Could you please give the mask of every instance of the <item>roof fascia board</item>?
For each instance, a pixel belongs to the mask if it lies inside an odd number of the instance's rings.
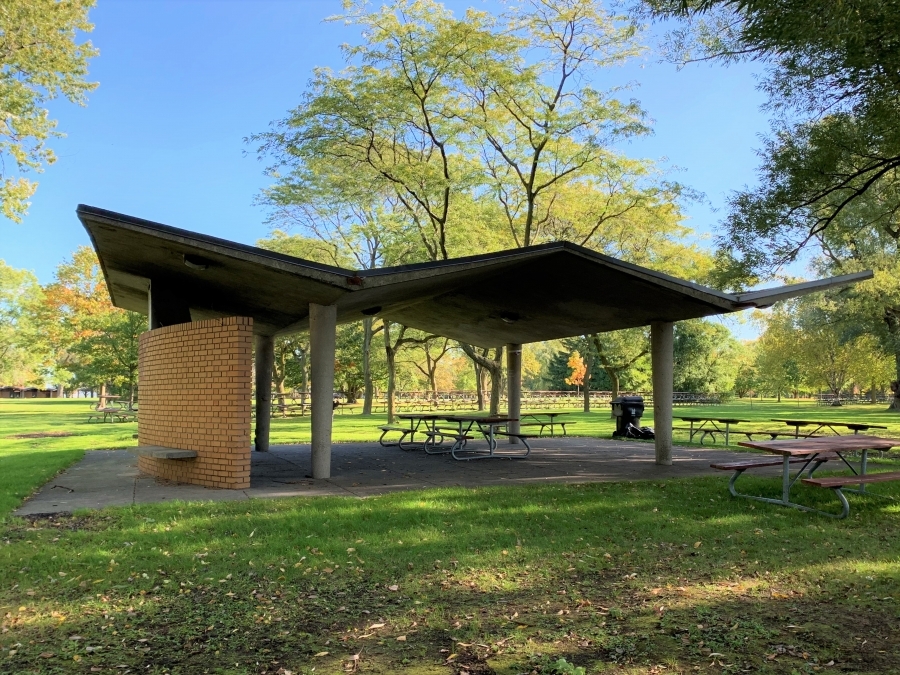
[[[286,272],[310,278],[349,291],[348,280],[356,275],[353,271],[318,263],[271,251],[181,229],[85,205],[78,205],[77,215],[91,236],[92,243],[97,247],[87,221],[107,224],[142,233],[172,242],[256,264],[260,264]]]
[[[826,290],[850,285],[865,280],[873,278],[874,273],[870,270],[860,272],[768,289],[764,289],[744,293],[734,294],[734,303],[741,305],[740,309],[755,306],[761,308],[765,308],[777,302]]]

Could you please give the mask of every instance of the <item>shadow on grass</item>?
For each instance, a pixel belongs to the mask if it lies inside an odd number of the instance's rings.
[[[900,668],[896,602],[884,598],[900,598],[900,547],[896,504],[884,500],[853,498],[850,519],[839,521],[727,497],[724,478],[659,482],[438,490],[392,494],[365,500],[330,498],[195,504],[180,503],[107,510],[55,521],[17,522],[5,530],[0,552],[0,600],[8,612],[0,642],[22,669],[49,672],[61,662],[105,668],[123,664],[150,672],[277,672],[281,669],[339,672],[359,653],[362,671],[480,672],[523,673],[559,656],[595,671],[612,665],[641,672],[659,664],[674,670],[805,672],[834,661],[836,668],[882,673]],[[826,507],[831,495],[804,487],[796,497]],[[777,479],[748,478],[747,490],[777,490]]]

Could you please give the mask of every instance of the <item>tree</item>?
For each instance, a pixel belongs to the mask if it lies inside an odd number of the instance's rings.
[[[739,358],[737,371],[734,382],[734,392],[740,399],[753,392],[758,388],[760,380],[756,363],[757,353],[756,344],[753,342],[745,342],[742,349],[739,354]]]
[[[0,259],[0,383],[20,386],[35,380],[38,374],[40,361],[28,338],[28,308],[40,299],[41,293],[36,277],[30,271],[15,269]]]
[[[318,159],[312,159],[294,168],[291,173],[263,192],[260,201],[272,209],[268,221],[271,225],[298,229],[304,234],[296,236],[275,228],[270,238],[259,242],[262,246],[300,257],[358,269],[370,269],[378,266],[400,264],[414,258],[415,242],[411,241],[399,218],[396,200],[354,175],[342,174],[331,165]],[[362,320],[363,330],[362,344],[363,415],[372,414],[374,390],[371,365],[372,359],[371,345],[375,334],[373,316]]]
[[[91,333],[86,323],[91,317],[98,317],[114,310],[109,298],[98,260],[94,251],[85,245],[73,252],[71,259],[65,260],[57,266],[54,281],[44,287],[39,301],[30,303],[28,307],[29,321],[28,340],[35,352],[40,354],[44,370],[62,386],[71,381],[77,368],[85,355],[76,353],[74,346]],[[91,387],[102,383],[90,382]]]
[[[589,0],[527,0],[506,15],[502,42],[485,51],[474,51],[464,57],[468,68],[461,93],[469,103],[461,114],[478,129],[472,143],[480,147],[487,185],[498,200],[516,247],[554,239],[551,226],[559,190],[583,177],[609,173],[614,165],[627,166],[609,147],[617,141],[649,132],[637,101],[623,102],[613,96],[617,91],[603,93],[583,84],[588,76],[600,69],[622,64],[642,51],[636,39],[637,27],[623,17],[605,11],[600,3]]]
[[[765,313],[756,312],[756,320],[765,328],[757,342],[755,363],[759,386],[768,392],[776,395],[779,403],[783,394],[788,393],[796,394],[803,381],[797,347],[799,339],[799,331],[796,325],[796,302],[782,304]]]
[[[424,356],[424,363],[417,361],[412,361],[413,365],[427,380],[434,402],[437,402],[437,394],[438,390],[437,379],[437,370],[440,363],[452,350],[452,346],[449,339],[445,338],[436,338],[417,345]]]
[[[570,373],[565,379],[565,383],[570,386],[574,386],[579,387],[583,384],[585,375],[587,370],[584,360],[578,351],[574,351],[569,354],[567,363]]]
[[[322,68],[316,71],[301,104],[271,132],[255,135],[250,139],[260,144],[259,153],[276,156],[274,171],[302,172],[304,164],[324,160],[349,176],[357,176],[371,186],[394,194],[417,234],[427,259],[437,260],[450,258],[448,231],[455,196],[464,191],[474,167],[454,151],[466,130],[454,106],[453,83],[459,79],[464,57],[485,42],[487,15],[470,10],[465,20],[457,20],[443,6],[429,0],[402,0],[373,13],[363,3],[350,5],[342,19],[364,28],[364,43],[344,48],[349,65],[338,75]]]
[[[729,62],[752,58],[768,65],[768,76],[760,85],[770,98],[768,108],[774,111],[773,132],[761,153],[760,187],[737,192],[731,200],[731,213],[720,241],[723,251],[723,283],[739,283],[742,279],[768,271],[793,258],[821,232],[833,226],[854,202],[875,191],[883,198],[884,213],[895,213],[900,206],[897,171],[900,166],[900,135],[896,123],[900,106],[900,53],[895,47],[900,31],[900,18],[895,3],[878,0],[853,0],[827,3],[809,0],[645,0],[655,16],[685,18],[687,25],[670,33],[669,56],[682,64],[697,58]]]
[[[93,27],[88,21],[88,12],[95,0],[4,0],[0,9],[0,137],[0,160],[11,160],[19,172],[41,171],[43,166],[55,162],[55,155],[45,144],[48,138],[61,135],[56,131],[56,121],[51,119],[45,107],[47,102],[61,96],[76,104],[84,105],[87,93],[97,86],[86,81],[88,61],[98,53],[89,42],[77,43],[77,32],[91,32]],[[20,222],[38,185],[22,176],[8,175],[4,161],[0,165],[0,212],[9,219]]]
[[[71,350],[78,358],[72,369],[76,383],[91,387],[110,384],[128,392],[131,402],[135,399],[139,361],[139,335],[147,329],[146,316],[133,312],[115,309],[110,311],[86,317],[82,323],[85,334],[72,345]]]
[[[622,375],[637,364],[640,360],[649,353],[649,331],[645,328],[634,328],[616,331],[594,334],[590,337],[597,353],[600,365],[611,382],[612,399],[619,396]]]
[[[701,319],[676,322],[674,332],[674,386],[676,391],[729,393],[733,388],[736,371],[736,358],[739,348],[737,341],[733,338],[728,328],[721,324]]]
[[[111,303],[98,259],[91,248],[82,245],[71,256],[57,267],[55,280],[44,288],[40,302],[30,304],[29,340],[44,357],[44,367],[65,379],[73,377],[76,384],[102,388],[109,384],[127,388],[133,393],[137,369],[138,336],[146,327],[146,318],[139,314],[115,308]]]
[[[387,410],[388,424],[393,424],[394,420],[397,362],[397,353],[407,345],[422,344],[437,337],[433,335],[425,335],[418,331],[413,331],[413,334],[407,335],[408,327],[398,324],[399,330],[395,339],[391,337],[391,330],[392,322],[383,319],[382,326],[387,364]]]

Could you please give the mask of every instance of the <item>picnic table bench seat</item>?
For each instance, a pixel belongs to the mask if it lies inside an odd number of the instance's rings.
[[[756,468],[774,466],[783,466],[783,460],[780,458],[772,458],[765,457],[756,459],[714,463],[709,467],[720,470],[746,470],[752,468]],[[815,461],[822,462],[839,458],[836,454],[824,454],[817,457]],[[793,464],[806,462],[809,458],[801,457],[794,457],[788,461]]]
[[[379,442],[382,447],[402,447],[403,442],[407,436],[411,436],[415,432],[415,428],[392,425],[386,425],[378,427],[382,432]],[[385,437],[390,433],[395,431],[401,433],[400,438],[395,442],[385,442]]]
[[[531,449],[528,439],[531,439],[540,437],[539,435],[523,433],[519,433],[506,431],[498,431],[493,432],[495,436],[503,436],[511,438],[516,438],[522,441],[527,450],[524,456],[530,453]]]
[[[726,431],[713,428],[695,428],[693,429],[689,427],[673,427],[673,431],[685,431],[692,434],[690,440],[693,440],[694,435],[700,434],[700,444],[703,445],[707,436],[711,436],[715,443],[715,434],[718,433],[724,435]]]
[[[158,459],[173,459],[184,460],[197,458],[198,452],[191,450],[178,449],[161,446],[138,446],[130,451],[142,457],[148,457]]]
[[[900,471],[873,474],[840,476],[834,476],[822,478],[808,478],[802,479],[802,482],[811,486],[835,489],[839,489],[849,485],[876,483],[900,480]]]
[[[431,451],[429,448],[429,440],[424,443],[424,449],[427,454],[445,454],[454,450],[458,446],[462,447],[470,440],[475,440],[474,436],[465,432],[460,433],[457,427],[451,429],[447,428],[436,428],[432,430],[427,430],[423,432],[430,440]],[[454,439],[454,444],[448,449],[434,450],[436,444],[441,442],[446,438]],[[436,439],[440,437],[440,442]]]
[[[795,432],[787,430],[745,430],[730,428],[730,435],[743,435],[749,440],[753,440],[753,436],[768,436],[771,440],[775,440],[779,437],[786,437],[795,438]],[[715,434],[725,435],[725,431],[721,429],[707,428],[673,427],[673,431],[685,431],[691,433],[701,435],[700,444],[703,445],[707,436],[711,436],[715,443]],[[816,435],[811,435],[810,438],[816,438]]]
[[[733,471],[728,487],[729,493],[735,497],[744,497],[748,496],[737,492],[735,486],[736,482],[743,474],[748,469],[768,467],[784,467],[784,459],[780,457],[773,458],[763,457],[759,457],[747,460],[739,460],[728,462],[721,462],[710,464],[710,467],[719,470]],[[812,463],[807,471],[807,475],[811,478],[816,470],[825,462],[841,459],[836,453],[821,453],[813,459],[807,456],[792,457],[788,459],[788,464],[799,464]]]
[[[875,474],[835,476],[820,478],[809,477],[802,479],[803,483],[811,486],[831,489],[838,498],[842,507],[841,514],[832,517],[840,519],[845,518],[849,513],[850,505],[843,491],[847,488],[852,492],[865,495],[872,494],[864,490],[865,485],[873,483],[886,482],[900,480],[900,472],[895,471]],[[858,490],[848,488],[847,485],[860,485]]]
[[[520,428],[527,427],[541,427],[538,436],[542,436],[543,433],[546,427],[553,427],[558,426],[562,428],[563,434],[565,437],[567,435],[566,426],[578,423],[574,421],[554,421],[551,425],[551,421],[533,421],[529,422],[523,422],[519,424]]]
[[[775,440],[780,436],[795,438],[795,433],[791,431],[781,430],[776,431],[774,430],[733,430],[732,433],[742,434],[746,436],[749,440],[753,440],[753,435],[758,435],[769,436],[771,440]],[[810,438],[819,437],[815,435],[811,435]]]

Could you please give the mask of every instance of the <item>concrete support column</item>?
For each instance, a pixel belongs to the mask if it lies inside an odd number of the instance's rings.
[[[674,360],[673,346],[674,324],[670,322],[656,322],[651,324],[651,348],[655,443],[656,465],[672,465],[673,380]]]
[[[274,336],[257,335],[255,345],[256,349],[255,360],[256,406],[256,419],[254,439],[255,450],[261,452],[269,451],[270,426],[271,420],[272,378],[274,362]]]
[[[522,389],[522,344],[511,343],[506,345],[507,356],[508,410],[509,417],[517,420],[508,424],[509,433],[518,433],[520,429],[521,401]],[[510,443],[519,444],[519,438],[509,437]]]
[[[311,408],[311,428],[312,444],[311,451],[312,475],[314,479],[329,478],[331,474],[331,450],[333,411],[334,371],[336,332],[336,306],[332,305],[327,306],[310,304]]]

